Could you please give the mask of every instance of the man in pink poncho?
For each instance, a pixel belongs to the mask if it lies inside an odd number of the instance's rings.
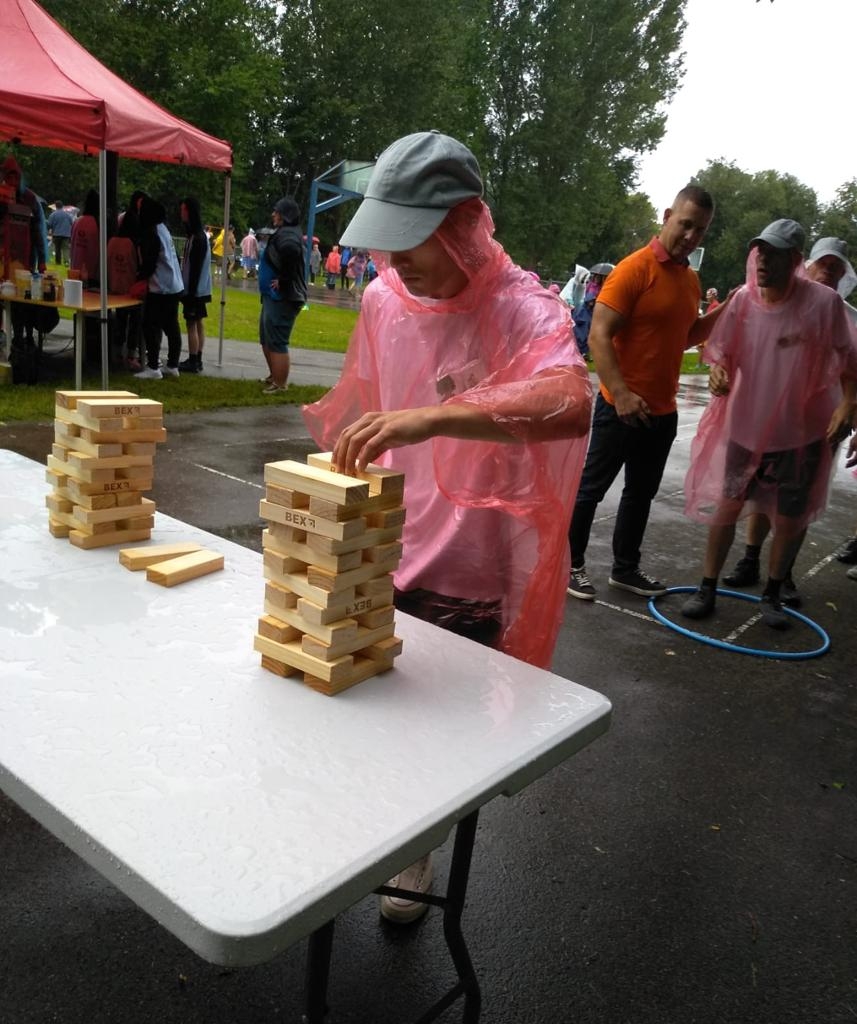
[[[773,222],[751,241],[746,284],[735,294],[725,314],[719,320],[707,347],[708,359],[724,371],[729,390],[724,397],[714,397],[699,423],[685,484],[686,512],[691,518],[710,524],[701,586],[682,606],[684,616],[699,620],[714,612],[718,577],[734,538],[737,517],[757,512],[764,513],[773,525],[769,575],[761,600],[762,621],[773,629],[787,629],[790,621],[781,604],[781,586],[808,524],[825,509],[832,456],[827,430],[841,394],[841,375],[857,375],[857,356],[844,303],[834,290],[805,277],[802,259],[805,232],[794,220],[782,219]]]
[[[462,143],[433,131],[400,138],[379,157],[360,208],[343,235],[343,244],[370,249],[381,274],[367,288],[339,384],[319,402],[305,409],[306,422],[320,447],[333,450],[333,466],[345,473],[375,461],[405,472],[407,517],[403,538],[404,554],[395,578],[397,608],[541,666],[549,665],[562,615],[568,564],[565,530],[581,472],[590,420],[591,387],[573,339],[568,307],[513,263],[495,239],[476,158]],[[404,889],[427,891],[432,876],[428,856],[389,883]],[[426,905],[384,896],[381,912],[392,921],[415,921]]]

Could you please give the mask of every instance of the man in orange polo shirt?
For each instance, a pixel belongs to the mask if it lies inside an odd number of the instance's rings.
[[[665,211],[661,232],[649,244],[622,260],[608,276],[596,302],[588,343],[602,384],[596,403],[589,449],[569,531],[572,563],[568,593],[583,600],[593,600],[596,593],[585,568],[585,554],[596,509],[624,465],[626,478],[613,532],[613,563],[608,585],[647,597],[665,592],[664,585],[640,570],[641,546],[652,502],[658,490],[677,426],[676,397],[683,352],[706,339],[725,303],[702,319],[699,315],[701,292],[697,273],[688,266],[688,257],[701,241],[713,217],[714,204],[709,192],[690,184],[679,192],[670,208]]]

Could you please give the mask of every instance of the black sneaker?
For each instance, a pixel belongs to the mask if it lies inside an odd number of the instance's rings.
[[[620,573],[615,573],[610,576],[608,582],[611,587],[623,590],[642,596],[649,597],[658,596],[666,593],[666,587],[659,581],[640,571],[638,567],[634,569]]]
[[[178,369],[183,373],[196,373],[200,371],[195,356],[190,356],[178,364]]]
[[[571,568],[567,590],[568,594],[582,600],[593,601],[597,593],[588,576],[585,566],[578,568]]]
[[[746,587],[758,583],[760,578],[759,561],[744,556],[736,564],[731,574],[724,576],[723,581],[726,585],[736,587]]]
[[[762,622],[770,628],[781,631],[790,628],[790,619],[787,613],[783,610],[781,600],[768,594],[763,594],[760,603],[760,607]]]
[[[857,535],[843,544],[834,557],[839,561],[846,564],[857,564]]]
[[[790,571],[783,581],[780,592],[781,596],[782,604],[792,608],[799,608],[802,604],[802,596],[795,584]]]
[[[702,586],[685,601],[681,608],[681,614],[688,618],[695,619],[701,619],[706,618],[714,612],[716,600],[716,590],[709,586]]]

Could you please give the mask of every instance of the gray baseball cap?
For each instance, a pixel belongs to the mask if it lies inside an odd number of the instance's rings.
[[[451,137],[432,131],[411,134],[394,142],[382,153],[374,167],[363,201],[342,235],[341,244],[393,252],[407,250],[425,242],[440,225],[451,208],[483,193],[482,179],[476,158],[466,146]]]
[[[805,243],[805,231],[799,223],[790,219],[779,219],[766,226],[761,233],[750,241],[749,249],[759,242],[764,242],[778,249],[796,249],[802,253]]]
[[[826,256],[835,256],[844,264],[845,272],[837,287],[839,294],[843,297],[848,296],[857,284],[857,275],[848,257],[848,246],[846,241],[834,236],[828,236],[817,240],[812,248],[807,262],[807,266]]]

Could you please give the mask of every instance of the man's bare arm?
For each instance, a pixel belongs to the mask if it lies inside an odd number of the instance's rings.
[[[640,423],[648,425],[650,410],[644,399],[629,389],[622,375],[615,352],[612,339],[627,321],[625,317],[605,304],[596,302],[589,337],[589,347],[592,352],[596,370],[600,379],[612,396],[617,414],[626,424],[633,425]]]

